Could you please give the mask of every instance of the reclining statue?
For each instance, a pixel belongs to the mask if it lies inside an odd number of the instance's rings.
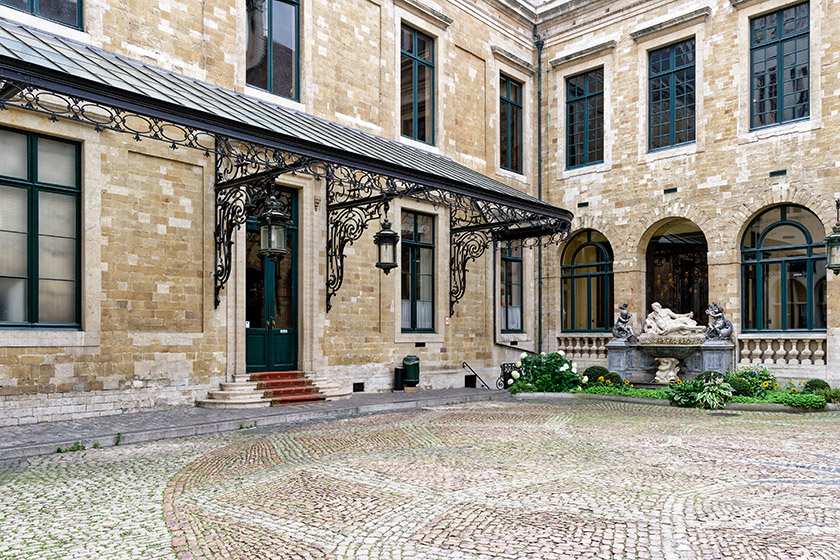
[[[657,301],[651,305],[652,311],[645,320],[644,325],[643,332],[661,336],[674,334],[685,335],[703,333],[706,329],[693,320],[693,312],[685,314],[678,314],[667,308],[663,308]]]

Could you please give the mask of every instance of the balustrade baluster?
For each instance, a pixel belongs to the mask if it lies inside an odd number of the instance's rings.
[[[803,349],[801,353],[802,358],[801,360],[801,364],[806,365],[811,365],[812,363],[811,358],[812,352],[810,348],[811,342],[810,340],[803,340]]]

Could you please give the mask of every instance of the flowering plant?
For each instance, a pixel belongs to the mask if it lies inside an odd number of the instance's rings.
[[[577,371],[577,364],[566,359],[561,351],[552,353],[536,355],[523,353],[516,365],[519,376],[510,388],[511,392],[531,391],[544,392],[561,392],[568,391],[579,386],[582,383]]]

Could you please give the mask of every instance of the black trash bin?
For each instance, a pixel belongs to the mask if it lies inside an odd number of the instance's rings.
[[[416,387],[419,382],[419,367],[420,359],[416,356],[410,355],[405,357],[403,361],[404,375],[404,385],[407,387]]]
[[[393,391],[404,391],[404,384],[403,386],[404,379],[404,367],[395,367],[394,370],[395,375],[394,382]]]

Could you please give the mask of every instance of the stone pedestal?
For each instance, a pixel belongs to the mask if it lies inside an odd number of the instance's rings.
[[[608,370],[619,373],[623,378],[632,382],[651,382],[658,365],[653,358],[639,351],[637,342],[617,339],[612,339],[606,345],[608,353]]]
[[[608,370],[619,373],[625,379],[635,383],[652,383],[659,367],[654,358],[642,350],[637,341],[629,342],[625,340],[613,339],[606,344],[608,355]],[[724,372],[733,368],[735,344],[731,341],[707,341],[694,347],[693,353],[680,361],[680,378],[689,379],[706,370],[714,370]]]
[[[685,360],[685,368],[687,373],[693,376],[707,370],[713,370],[724,373],[734,367],[734,351],[735,345],[732,341],[716,340],[707,340],[698,349],[694,354]]]

